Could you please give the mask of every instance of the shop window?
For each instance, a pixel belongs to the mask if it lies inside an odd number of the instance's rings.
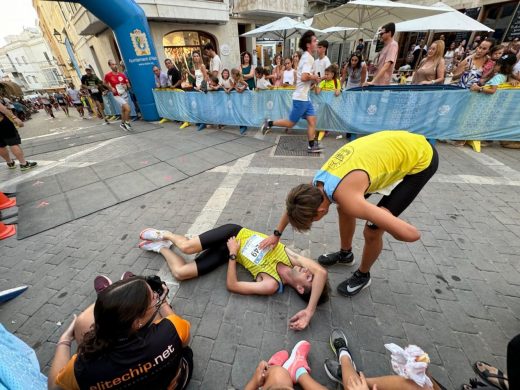
[[[495,32],[491,33],[493,38],[500,40],[504,38],[504,35],[510,23],[517,5],[517,1],[513,1],[505,3],[494,4],[487,6],[485,12],[485,16],[482,23],[495,30]]]
[[[203,52],[204,46],[209,42],[213,44],[218,55],[218,47],[214,37],[207,33],[199,31],[174,31],[167,34],[163,37],[163,45],[166,58],[170,58],[175,64],[178,69],[192,68],[192,63],[191,56],[194,51],[199,51],[207,68],[209,68],[209,57],[205,56]]]

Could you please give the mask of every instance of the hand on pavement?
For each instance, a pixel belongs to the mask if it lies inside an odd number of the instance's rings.
[[[307,309],[303,309],[290,318],[289,328],[293,330],[301,330],[305,329],[308,325],[312,317],[312,315]]]

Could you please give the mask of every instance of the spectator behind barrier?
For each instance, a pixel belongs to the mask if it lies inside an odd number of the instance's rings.
[[[482,76],[484,64],[487,62],[488,58],[487,56],[489,52],[495,44],[494,40],[490,38],[485,38],[477,48],[475,53],[461,61],[453,73],[453,79],[460,79],[457,85],[463,88],[470,88],[472,84],[479,82]]]
[[[445,61],[443,57],[445,43],[441,40],[437,40],[430,45],[425,58],[420,62],[419,66],[414,75],[412,80],[412,84],[424,85],[431,84],[443,84],[445,75]]]
[[[169,79],[167,74],[161,71],[160,67],[158,65],[154,65],[152,69],[154,74],[155,80],[155,87],[158,88],[166,88],[170,86],[170,84]]]

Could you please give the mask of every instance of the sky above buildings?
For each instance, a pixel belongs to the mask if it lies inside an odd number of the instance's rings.
[[[3,38],[7,35],[17,34],[21,33],[24,27],[33,27],[37,26],[37,15],[35,9],[33,8],[31,0],[18,0],[14,1],[2,0],[0,2],[1,7],[0,16],[0,46],[5,45],[5,41]]]

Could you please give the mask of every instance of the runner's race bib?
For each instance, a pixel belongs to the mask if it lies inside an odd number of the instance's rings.
[[[97,88],[93,87],[91,89],[91,93],[98,93],[99,91]]]
[[[264,238],[257,235],[253,235],[248,239],[246,243],[241,250],[241,255],[243,256],[253,263],[257,265],[261,262],[263,258],[266,254],[268,250],[260,250],[259,247],[260,242],[262,242]]]
[[[123,84],[117,84],[116,86],[116,90],[119,95],[124,95],[126,93],[126,89],[125,89]]]

